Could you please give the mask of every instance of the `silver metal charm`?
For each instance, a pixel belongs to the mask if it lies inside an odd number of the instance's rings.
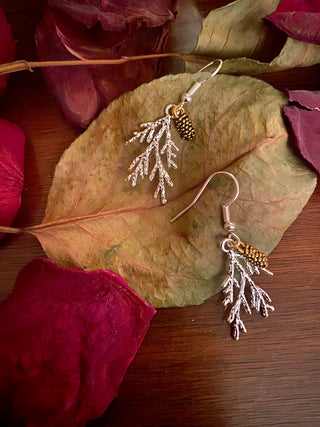
[[[271,299],[268,294],[253,281],[251,277],[254,273],[260,274],[260,269],[270,276],[274,274],[262,266],[261,268],[251,262],[243,255],[236,250],[237,243],[234,239],[240,240],[236,234],[232,233],[220,243],[223,251],[227,253],[229,259],[228,274],[222,285],[222,290],[225,296],[223,303],[225,308],[231,307],[229,314],[226,320],[231,327],[231,334],[233,339],[238,340],[241,332],[247,332],[240,313],[242,307],[247,314],[251,315],[251,308],[255,309],[265,317],[269,316],[268,310],[274,311],[274,307],[270,305]],[[248,294],[250,297],[250,303],[247,299]]]
[[[205,79],[199,82],[194,83],[188,91],[182,95],[179,105],[171,104],[165,108],[165,116],[154,122],[147,122],[139,125],[140,130],[133,133],[133,136],[124,144],[129,145],[137,140],[141,143],[146,143],[146,149],[133,160],[129,167],[130,174],[125,178],[135,187],[139,177],[142,179],[148,175],[151,182],[158,174],[158,183],[153,196],[155,199],[160,195],[161,204],[166,204],[166,185],[173,187],[173,182],[167,170],[171,168],[177,169],[177,164],[175,163],[176,153],[180,150],[172,140],[171,131],[171,120],[175,123],[182,139],[187,140],[191,140],[195,132],[190,119],[184,109],[184,105],[190,102],[195,92],[210,78],[218,73],[222,65],[222,60],[216,60],[208,64],[199,71],[200,72],[217,63],[215,70]],[[150,175],[149,174],[150,155],[154,155],[154,163]]]
[[[154,198],[157,198],[160,192],[161,201],[164,205],[166,203],[165,184],[167,184],[172,187],[173,183],[169,175],[162,162],[162,155],[166,155],[167,167],[177,169],[177,165],[174,161],[176,154],[179,150],[172,139],[170,126],[171,120],[171,116],[168,111],[168,106],[166,110],[167,115],[155,122],[148,122],[140,125],[141,131],[139,132],[134,132],[133,137],[126,142],[126,146],[138,139],[142,144],[145,140],[147,147],[145,151],[137,156],[132,162],[129,167],[129,171],[134,171],[128,175],[127,180],[131,182],[133,187],[135,187],[139,176],[142,179],[149,174],[149,166],[150,156],[153,151],[155,158],[155,162],[148,179],[152,182],[158,170],[158,184],[154,193]],[[163,136],[165,141],[162,147],[160,147],[160,141]]]
[[[235,224],[231,222],[229,209],[231,204],[236,200],[239,194],[239,184],[236,178],[231,173],[224,171],[217,171],[208,177],[200,189],[193,201],[182,211],[170,221],[173,222],[189,210],[197,201],[212,178],[219,174],[223,174],[232,178],[236,186],[236,192],[233,198],[227,203],[222,206],[222,210],[224,223],[224,229],[228,231],[228,235],[220,244],[222,251],[226,253],[228,257],[228,274],[221,286],[225,296],[223,303],[225,309],[230,308],[228,316],[226,320],[231,328],[231,337],[238,341],[241,332],[247,332],[244,324],[241,318],[241,307],[247,314],[251,314],[253,309],[261,313],[262,316],[267,317],[270,311],[274,311],[274,307],[270,305],[271,299],[267,293],[255,283],[252,277],[255,274],[259,275],[261,271],[269,275],[273,275],[273,273],[267,269],[268,265],[267,255],[250,245],[243,243],[240,239],[234,232],[235,228]]]

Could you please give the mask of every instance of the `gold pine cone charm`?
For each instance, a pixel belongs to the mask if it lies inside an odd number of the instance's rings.
[[[240,242],[240,243],[235,245],[235,249],[245,257],[248,261],[257,266],[261,268],[267,268],[268,266],[268,260],[266,254],[257,249],[252,246],[241,241]]]
[[[173,116],[173,120],[182,139],[186,140],[191,141],[195,135],[195,130],[191,121],[184,108],[178,105],[174,107],[172,112]]]

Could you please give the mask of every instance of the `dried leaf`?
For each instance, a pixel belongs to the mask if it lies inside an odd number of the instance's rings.
[[[0,338],[1,342],[0,363],[0,415],[22,422],[29,427],[84,426],[87,420],[101,416],[114,397],[126,371],[137,351],[146,333],[155,310],[133,292],[120,277],[111,272],[105,271],[86,272],[61,268],[51,261],[44,259],[35,259],[22,269],[18,276],[14,289],[7,299],[0,306]]]
[[[275,10],[280,0],[257,0],[253,2],[250,0],[238,0],[210,12],[203,22],[203,28],[198,38],[198,44],[194,52],[195,54],[214,55],[219,58],[254,57],[261,53],[264,49],[265,40],[269,34],[268,27],[262,19],[272,11]]]
[[[21,194],[23,186],[24,174],[24,150],[25,136],[18,126],[10,122],[0,118],[0,224],[6,226],[11,225],[20,207],[21,201]],[[0,238],[4,236],[0,233]]]
[[[5,15],[3,11],[0,6],[0,63],[5,63],[13,61],[15,54],[15,44],[13,38],[12,39],[11,27],[8,23]],[[7,84],[8,75],[0,75],[0,96],[6,88]]]
[[[276,11],[265,18],[274,23],[279,29],[283,31],[289,36],[293,38],[307,43],[320,44],[320,2],[317,0],[282,0]]]
[[[115,59],[127,56],[162,52],[169,32],[162,27],[154,27],[153,23],[160,21],[152,21],[148,9],[144,10],[140,10],[141,18],[139,22],[135,13],[129,26],[120,31],[115,30],[111,27],[106,31],[96,27],[90,31],[84,26],[70,16],[57,10],[47,10],[36,32],[36,38],[38,53],[41,60],[104,59]],[[62,67],[44,68],[43,72],[50,90],[56,98],[62,110],[70,122],[81,127],[86,127],[99,112],[113,100],[125,92],[133,89],[144,82],[152,80],[157,73],[158,59],[144,61],[133,61],[125,64],[108,66]],[[161,22],[168,17],[173,18],[177,3],[171,0],[169,9],[167,2],[150,8],[162,13]],[[93,3],[84,5],[79,9],[69,9],[70,1],[67,8],[62,7],[64,2],[51,2],[57,3],[63,8],[75,13],[80,10],[93,7]],[[104,16],[99,14],[97,8],[95,18]],[[115,9],[110,6],[103,6],[107,9]],[[149,26],[141,25],[146,21]],[[118,13],[117,18],[122,18]],[[134,13],[133,7],[130,12]],[[125,14],[126,10],[121,11]],[[123,16],[124,19],[130,18]]]
[[[139,123],[156,120],[163,115],[166,105],[179,101],[180,97],[193,83],[205,77],[202,73],[195,75],[185,74],[165,77],[142,86],[114,101],[66,151],[57,166],[48,199],[45,217],[41,225],[29,229],[40,241],[46,253],[60,265],[88,269],[110,269],[120,274],[135,291],[155,306],[164,306],[198,304],[218,291],[225,276],[225,260],[218,243],[225,234],[221,222],[221,202],[233,192],[232,181],[220,176],[211,184],[193,209],[172,225],[169,221],[191,201],[200,185],[208,175],[217,170],[226,169],[235,174],[240,182],[240,197],[232,207],[232,216],[241,237],[268,254],[279,241],[284,231],[298,215],[314,189],[316,177],[293,153],[288,144],[288,138],[281,114],[282,108],[286,101],[285,95],[263,82],[249,77],[216,76],[199,89],[187,109],[196,129],[196,136],[192,142],[183,142],[173,128],[172,137],[180,149],[177,159],[178,169],[170,172],[175,186],[167,192],[168,203],[164,206],[152,198],[154,183],[140,181],[134,190],[125,179],[130,162],[144,149],[140,143],[124,145]]]
[[[212,11],[203,21],[203,29],[199,36],[198,43],[194,53],[209,57],[203,62],[208,62],[212,58],[225,58],[222,69],[223,73],[232,73],[252,75],[277,71],[298,67],[310,66],[320,62],[320,46],[288,38],[282,47],[277,45],[273,40],[282,39],[277,28],[271,28],[266,21],[262,19],[274,11],[279,3],[279,0],[238,0],[221,8]],[[199,67],[199,62],[187,61],[186,66],[188,72],[195,72]],[[272,50],[268,44],[270,40],[277,48]],[[276,55],[270,57],[270,52]]]
[[[292,90],[294,91],[288,91],[289,97],[289,101],[294,105],[287,106],[284,108],[284,112],[289,121],[295,136],[297,146],[302,156],[320,173],[320,145],[319,141],[320,131],[320,91]]]

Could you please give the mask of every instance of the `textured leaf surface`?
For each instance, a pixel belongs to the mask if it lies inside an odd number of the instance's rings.
[[[237,0],[222,7],[214,10],[203,20],[203,29],[198,38],[198,45],[195,50],[195,53],[208,54],[217,53],[219,57],[224,58],[244,56],[251,57],[255,55],[261,50],[264,41],[268,34],[266,23],[261,19],[277,8],[280,0],[257,0],[253,2],[250,0]]]
[[[25,426],[42,427],[52,427],[61,426],[76,427],[85,426],[87,420],[101,416],[111,401],[116,396],[118,388],[128,367],[136,353],[147,331],[155,310],[132,291],[120,277],[109,271],[86,272],[72,269],[62,269],[48,259],[34,259],[19,273],[14,289],[7,299],[0,306],[0,335],[1,343],[0,366],[0,415],[12,420],[23,422]]]
[[[265,83],[248,77],[218,76],[208,81],[196,94],[187,109],[198,134],[192,142],[182,142],[174,129],[173,138],[179,147],[178,168],[171,173],[175,186],[167,192],[168,203],[163,206],[153,199],[154,182],[140,181],[135,190],[125,180],[130,162],[144,148],[139,143],[125,146],[125,142],[140,123],[155,120],[164,115],[164,106],[179,101],[180,97],[193,82],[205,76],[184,74],[168,76],[144,85],[114,101],[66,151],[57,166],[49,196],[43,224],[29,229],[40,241],[47,254],[61,265],[86,269],[110,269],[120,274],[135,291],[155,306],[164,306],[198,304],[218,291],[225,272],[225,262],[219,248],[219,241],[225,234],[221,224],[221,202],[233,192],[232,183],[224,177],[218,177],[207,189],[196,206],[186,215],[173,224],[169,222],[194,196],[199,186],[210,173],[226,168],[237,176],[241,185],[240,197],[232,207],[232,215],[241,239],[269,253],[279,241],[284,231],[299,213],[314,189],[316,178],[292,152],[287,142],[287,133],[281,115],[282,106],[286,103],[286,97]]]
[[[203,21],[203,29],[199,36],[197,46],[193,53],[209,57],[203,62],[208,62],[212,58],[220,58],[225,59],[222,69],[222,73],[232,73],[252,75],[300,67],[310,66],[320,62],[320,46],[289,38],[284,43],[279,52],[274,51],[275,56],[269,57],[272,50],[268,43],[271,39],[275,45],[277,39],[281,41],[281,36],[276,28],[270,27],[269,23],[262,19],[273,12],[277,7],[279,0],[238,0],[221,8],[212,11]],[[194,72],[199,68],[199,62],[188,61],[186,65],[187,71]]]

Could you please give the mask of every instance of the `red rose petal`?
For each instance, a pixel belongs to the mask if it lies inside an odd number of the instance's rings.
[[[22,131],[17,125],[2,119],[0,119],[0,225],[7,226],[11,225],[21,205],[21,194],[23,186],[24,170],[24,149],[25,137]],[[0,233],[0,239],[4,235]]]
[[[11,26],[7,23],[6,17],[0,6],[0,63],[4,63],[8,62],[13,61],[15,53],[15,44],[11,32]],[[7,84],[8,75],[2,75],[0,78],[0,96],[6,88]]]
[[[313,92],[304,90],[295,90],[293,91],[288,91],[290,101],[299,105],[291,105],[284,108],[284,114],[288,119],[294,133],[297,146],[302,156],[320,173],[320,91]]]
[[[314,110],[312,109],[319,110],[320,108],[320,91],[297,90],[289,90],[291,91],[287,91],[287,93],[289,97],[289,101],[298,103],[300,106],[305,107],[310,110]]]
[[[289,36],[295,39],[306,42],[316,44],[320,44],[320,4],[319,0],[282,0],[276,11],[265,18],[274,23],[279,29],[283,31]]]
[[[125,30],[128,26],[145,23],[149,27],[155,27],[163,25],[167,20],[173,20],[180,0],[160,0],[156,1],[140,0],[119,0],[116,2],[112,2],[101,0],[93,0],[89,1],[83,0],[48,0],[49,5],[55,8],[59,8],[81,23],[85,24],[88,28],[92,28],[98,21],[106,31],[114,30],[118,31]]]
[[[55,67],[42,69],[49,88],[57,100],[63,112],[71,123],[85,127],[89,124],[92,119],[97,115],[102,106],[101,102],[92,77],[87,68],[82,67]],[[36,31],[36,38],[38,53],[41,60],[61,60],[76,59],[73,55],[68,52],[60,41],[52,14],[47,10],[43,18]]]
[[[117,66],[61,67],[45,68],[43,71],[49,88],[56,98],[67,119],[72,123],[85,128],[98,114],[105,107],[114,99],[126,92],[134,89],[144,82],[152,80],[156,76],[158,60],[153,60],[146,61],[134,61]],[[49,60],[119,58],[123,56],[156,53],[162,51],[166,40],[167,32],[161,28],[139,28],[132,32],[124,31],[118,32],[112,31],[106,32],[102,30],[91,32],[73,19],[64,14],[46,11],[44,18],[37,28],[36,37],[38,53],[41,60]]]
[[[44,259],[35,259],[21,270],[12,293],[0,306],[0,339],[1,343],[0,364],[0,415],[24,422],[27,427],[63,427],[84,426],[87,420],[101,416],[114,397],[128,367],[135,355],[146,333],[155,310],[130,289],[121,277],[111,272],[105,271],[84,272],[80,270],[61,268],[51,261]]]

